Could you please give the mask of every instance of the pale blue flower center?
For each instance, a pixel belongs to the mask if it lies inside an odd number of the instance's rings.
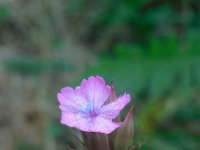
[[[91,116],[89,117],[94,117],[98,115],[98,111],[95,109],[93,104],[91,103],[87,103],[86,107],[80,109],[80,112],[84,114]]]

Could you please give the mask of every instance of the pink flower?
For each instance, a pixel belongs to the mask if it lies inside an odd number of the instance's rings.
[[[112,122],[112,119],[116,118],[119,114],[122,109],[129,103],[130,99],[130,95],[125,93],[123,96],[121,96],[115,101],[105,105],[106,102],[111,94],[111,86],[105,85],[105,81],[101,77],[97,76],[95,77],[91,76],[88,80],[83,79],[80,86],[76,87],[76,89],[72,89],[71,87],[66,87],[61,89],[61,91],[57,96],[60,104],[59,107],[61,111],[61,123],[65,125],[76,128],[82,131],[91,132],[96,132],[108,134],[115,130],[116,128],[120,127],[122,123],[118,123]]]

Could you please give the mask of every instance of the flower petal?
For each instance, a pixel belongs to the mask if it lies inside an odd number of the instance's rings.
[[[111,91],[111,87],[107,85],[105,85],[105,81],[100,77],[98,76],[94,77],[92,76],[87,80],[83,80],[81,83],[81,87],[80,85],[81,89],[83,95],[84,94],[86,99],[87,99],[91,102],[92,102],[95,107],[101,107],[108,98],[110,95]]]
[[[76,128],[82,131],[91,132],[96,132],[108,134],[115,130],[117,128],[121,126],[122,125],[121,121],[120,123],[115,123],[108,119],[101,117],[96,117],[92,118],[83,116],[82,115],[81,113],[74,114],[76,113],[68,113],[62,112],[61,119],[61,123],[68,126]]]
[[[123,124],[121,123],[117,123],[113,122],[109,119],[107,119],[103,117],[95,117],[97,118],[93,118],[92,123],[91,121],[90,132],[96,132],[108,134],[115,130],[117,128],[121,126]]]
[[[83,116],[81,115],[83,114],[77,113],[78,114],[72,113],[68,113],[62,112],[61,119],[61,123],[65,125],[69,125],[68,126],[76,128],[83,131],[90,131],[89,128],[90,130],[90,126],[89,126],[91,123],[91,118]]]
[[[76,95],[75,90],[69,87],[64,87],[66,88],[61,89],[61,93],[60,94],[59,92],[57,96],[59,101],[61,105],[68,106],[72,106],[79,109],[80,108],[85,105],[86,105],[87,101],[84,99],[85,98],[78,95]]]
[[[124,94],[124,95],[120,97],[115,101],[111,103],[109,103],[109,104],[102,107],[100,114],[100,116],[107,118],[113,119],[117,117],[122,109],[130,102],[130,95],[128,94]]]
[[[80,111],[78,109],[72,106],[63,105],[59,105],[60,110],[66,113],[77,113]]]
[[[76,107],[77,106],[75,102],[73,101],[75,100],[70,100],[63,96],[63,94],[59,93],[58,92],[57,96],[59,103],[64,106],[71,106]]]

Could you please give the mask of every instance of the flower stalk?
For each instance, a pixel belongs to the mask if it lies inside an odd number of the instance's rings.
[[[89,150],[110,150],[108,139],[108,136],[105,134],[100,133],[86,132],[82,132],[83,137],[86,144]]]

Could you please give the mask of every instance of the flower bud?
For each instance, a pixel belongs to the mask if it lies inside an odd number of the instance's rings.
[[[133,138],[134,133],[134,129],[133,114],[133,108],[131,108],[128,113],[125,119],[123,124],[118,130],[116,135],[115,144],[115,150],[120,150],[124,149],[124,150],[129,148],[131,146]]]

